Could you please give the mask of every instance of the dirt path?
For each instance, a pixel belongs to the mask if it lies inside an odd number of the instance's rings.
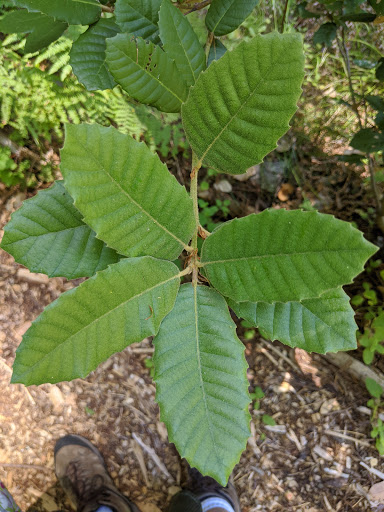
[[[144,512],[155,512],[162,509],[184,481],[185,469],[173,446],[168,443],[166,428],[159,420],[158,408],[154,400],[155,388],[144,361],[153,354],[150,340],[130,347],[109,359],[86,379],[55,385],[25,387],[9,384],[15,351],[31,321],[59,294],[77,284],[58,278],[49,280],[44,276],[31,274],[13,261],[6,253],[0,251],[0,476],[23,510],[31,508],[51,512],[69,507],[56,481],[53,468],[53,448],[56,440],[67,432],[85,435],[98,446],[105,456],[112,475],[121,490],[139,503]],[[283,345],[266,343],[260,337],[246,343],[246,354],[250,365],[249,376],[251,390],[258,384],[265,392],[261,410],[252,412],[252,434],[246,450],[234,471],[234,478],[244,512],[264,511],[268,512],[283,511],[312,512],[335,510],[345,512],[367,511],[371,509],[363,494],[378,479],[360,464],[383,470],[382,461],[369,438],[370,426],[364,407],[368,398],[364,390],[318,356],[311,357],[301,352],[288,351]],[[3,211],[1,221],[3,225],[18,202],[13,197]],[[277,425],[273,427],[264,426],[260,419],[263,413],[273,416]]]

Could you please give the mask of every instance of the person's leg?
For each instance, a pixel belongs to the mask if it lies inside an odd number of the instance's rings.
[[[12,496],[6,488],[4,484],[0,481],[0,512],[21,512],[21,510],[17,505],[14,500]]]
[[[208,477],[204,477],[194,468],[189,470],[189,481],[186,486],[186,489],[177,494],[172,498],[168,512],[241,512],[239,499],[235,490],[234,486],[230,483],[225,487],[220,486],[213,478]]]
[[[141,512],[131,501],[118,491],[108,473],[103,457],[97,448],[85,438],[75,435],[67,435],[57,441],[55,448],[55,469],[58,480],[78,512]]]

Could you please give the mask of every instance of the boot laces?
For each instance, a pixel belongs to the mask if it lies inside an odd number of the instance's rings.
[[[91,501],[96,496],[104,499],[109,497],[110,493],[104,484],[104,477],[100,474],[89,475],[89,465],[84,464],[82,459],[75,459],[68,464],[65,478],[68,479],[75,494],[78,499],[79,503],[86,503]]]

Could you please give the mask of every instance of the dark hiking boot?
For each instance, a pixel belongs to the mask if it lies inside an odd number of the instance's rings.
[[[66,435],[57,441],[54,452],[55,458],[55,469],[57,477],[61,485],[78,512],[92,512],[102,505],[107,506],[118,512],[140,512],[134,504],[118,491],[108,473],[103,457],[97,448],[85,438],[77,435]]]
[[[169,507],[169,512],[198,512],[202,510],[201,503],[208,498],[221,498],[228,502],[236,512],[241,512],[240,503],[235,488],[230,481],[226,487],[223,487],[210,477],[204,477],[196,468],[189,468],[189,478],[184,490],[174,496]]]

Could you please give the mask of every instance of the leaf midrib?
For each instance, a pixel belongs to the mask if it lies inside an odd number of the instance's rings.
[[[198,367],[198,371],[200,383],[200,386],[202,394],[206,417],[207,418],[209,431],[216,458],[218,465],[220,465],[221,460],[217,452],[217,449],[214,437],[212,432],[212,428],[208,406],[204,382],[202,374],[201,362],[200,349],[200,342],[199,331],[198,318],[197,293],[197,284],[193,284],[194,310],[195,321],[196,343],[196,348]]]
[[[148,17],[143,13],[136,9],[130,5],[128,5],[128,8],[132,11],[138,14],[143,18],[149,21],[152,26],[158,31],[157,26],[152,19]],[[129,23],[129,21],[122,21],[122,23]],[[123,13],[127,13],[127,11],[122,11]],[[137,21],[136,19],[135,21]]]
[[[157,284],[154,286],[143,291],[138,294],[131,297],[127,300],[122,302],[102,315],[96,318],[91,322],[72,334],[57,345],[50,351],[44,356],[37,361],[34,365],[28,367],[28,370],[23,374],[30,373],[37,366],[54,353],[64,344],[69,343],[72,338],[91,326],[96,322],[107,316],[115,311],[121,307],[126,305],[131,301],[140,297],[155,289],[168,283],[175,279],[179,278],[182,273],[179,273],[166,280]]]
[[[201,265],[204,266],[215,264],[222,264],[243,261],[264,259],[265,258],[271,258],[282,257],[286,256],[289,257],[293,256],[310,255],[318,255],[324,253],[339,253],[364,252],[364,248],[356,248],[350,249],[328,249],[316,251],[309,251],[297,252],[287,253],[289,252],[282,253],[268,254],[262,255],[258,255],[246,257],[233,258],[217,260],[209,261],[201,261]]]
[[[218,26],[221,22],[223,18],[227,15],[228,11],[233,7],[233,4],[235,0],[232,0],[232,1],[229,7],[225,10],[223,14],[219,19],[219,20],[215,26],[214,27],[212,31],[214,33]]]
[[[334,326],[328,324],[320,317],[303,304],[304,300],[302,301],[289,301],[285,304],[291,303],[292,304],[297,303],[301,305],[303,309],[309,312],[310,315],[316,319],[323,325],[330,329],[334,333],[345,341],[347,342],[349,340],[341,334],[336,330]],[[272,332],[272,336],[275,337],[275,329],[274,324],[275,318],[276,302],[274,305],[273,321]],[[343,298],[341,297],[333,297],[328,299],[321,299],[324,300],[333,300],[336,298]],[[257,322],[257,308],[256,311],[256,322],[258,328],[261,322]],[[305,332],[302,328],[303,337],[305,338]],[[289,338],[291,341],[291,337],[289,334]],[[270,305],[272,304],[264,303]]]
[[[97,160],[91,151],[92,157],[95,163],[100,166],[102,170],[121,191],[131,202],[151,220],[157,225],[166,233],[170,236],[174,238],[179,244],[181,244],[184,249],[187,249],[188,245],[171,232],[164,226],[158,221],[137,202],[130,195],[118,182],[105,168],[101,162]],[[87,146],[83,143],[79,142],[82,146],[84,150],[87,150]]]
[[[191,62],[184,46],[177,27],[174,18],[172,14],[171,13],[170,19],[171,23],[173,23],[178,40],[183,52],[191,72],[192,76],[193,83],[197,82],[196,81],[195,77],[195,73],[192,67],[192,63]],[[182,21],[186,21],[188,23],[188,19],[186,19]],[[170,4],[165,3],[166,6]],[[177,68],[177,64],[175,60],[175,62]],[[170,8],[176,8],[174,7],[170,6],[172,7]],[[164,46],[166,47],[166,43]]]
[[[268,80],[263,76],[261,76],[260,80],[256,83],[253,91],[241,105],[228,121],[223,127],[219,133],[210,144],[200,158],[201,164],[205,158],[219,138],[221,137],[223,133],[229,126],[232,122],[238,115],[240,111],[244,108],[248,101],[252,98],[259,88],[260,84],[265,82]],[[275,64],[271,62],[271,64],[267,71],[264,75],[268,75],[273,68]],[[211,63],[217,66],[219,61],[215,61]],[[244,41],[241,45],[241,48],[244,48],[245,44]]]
[[[149,72],[145,67],[140,66],[136,61],[123,50],[119,49],[115,44],[115,47],[125,55],[131,62],[134,65],[140,70],[157,82],[163,88],[176,98],[182,105],[184,102],[184,100],[178,96],[175,92],[170,89],[154,75]],[[157,54],[158,56],[158,51],[163,51],[159,47],[152,43],[154,48],[152,55]],[[137,51],[139,50],[136,39],[135,40]],[[175,61],[170,60],[171,63]],[[163,53],[168,57],[167,54]],[[159,57],[160,60],[160,54]]]

